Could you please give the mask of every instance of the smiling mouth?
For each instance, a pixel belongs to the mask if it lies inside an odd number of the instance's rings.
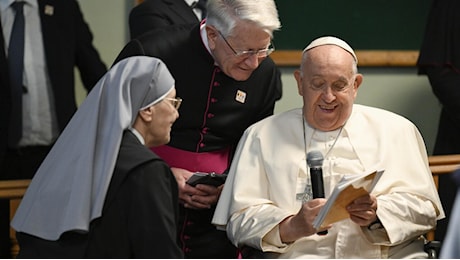
[[[336,106],[322,106],[320,105],[319,107],[322,111],[331,112],[334,110],[335,110]]]
[[[247,72],[249,71],[250,72],[255,70],[251,68],[249,68],[237,67],[241,70]]]

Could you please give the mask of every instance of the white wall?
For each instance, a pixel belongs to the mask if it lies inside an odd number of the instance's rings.
[[[84,18],[88,24],[93,34],[93,42],[100,54],[102,59],[109,68],[116,57],[128,40],[128,17],[129,11],[134,4],[134,0],[76,0],[79,2]],[[77,90],[76,88],[77,102],[80,103],[85,98],[86,92],[82,86],[78,71],[76,70],[76,80]]]
[[[415,68],[369,68],[358,68],[364,76],[364,81],[360,88],[357,99],[357,103],[365,104],[387,109],[405,116],[417,125],[425,140],[429,155],[433,148],[437,127],[440,108],[438,103],[432,92],[426,76],[417,76]],[[79,0],[83,14],[94,35],[94,43],[99,51],[104,62],[109,66],[126,43],[128,38],[128,14],[136,0]],[[283,98],[276,104],[275,111],[277,113],[296,107],[302,106],[301,98],[297,93],[297,88],[293,75],[294,67],[282,68]],[[85,93],[81,86],[80,80],[77,79],[78,88],[77,93],[79,103],[85,98]]]

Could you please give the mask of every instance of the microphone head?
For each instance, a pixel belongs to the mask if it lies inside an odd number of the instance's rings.
[[[308,166],[312,168],[313,167],[322,167],[323,161],[323,156],[321,152],[317,151],[312,151],[307,153],[307,162]]]

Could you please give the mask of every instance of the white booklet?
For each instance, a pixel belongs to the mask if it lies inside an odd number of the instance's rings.
[[[325,227],[335,222],[348,218],[349,214],[345,208],[355,199],[371,192],[380,178],[384,171],[385,170],[371,170],[373,171],[364,172],[360,174],[353,174],[344,176],[336,186],[325,204],[318,214],[313,223],[313,227],[317,229],[321,227]]]

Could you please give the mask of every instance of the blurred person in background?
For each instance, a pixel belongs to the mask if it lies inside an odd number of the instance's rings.
[[[194,23],[197,23],[206,17],[206,0],[144,0],[133,8],[130,12],[129,17],[129,26],[131,39],[135,38],[151,30],[171,25]]]
[[[427,76],[434,94],[442,106],[438,126],[436,139],[432,155],[460,154],[460,113],[457,112],[460,110],[460,19],[458,15],[460,11],[460,1],[456,0],[433,0],[426,23],[424,36],[417,63],[418,69],[418,74]],[[452,208],[457,191],[457,187],[455,183],[449,175],[439,175],[439,187],[438,191],[444,208],[446,212],[446,218],[438,222],[435,232],[435,239],[439,241],[443,241],[448,226]]]

